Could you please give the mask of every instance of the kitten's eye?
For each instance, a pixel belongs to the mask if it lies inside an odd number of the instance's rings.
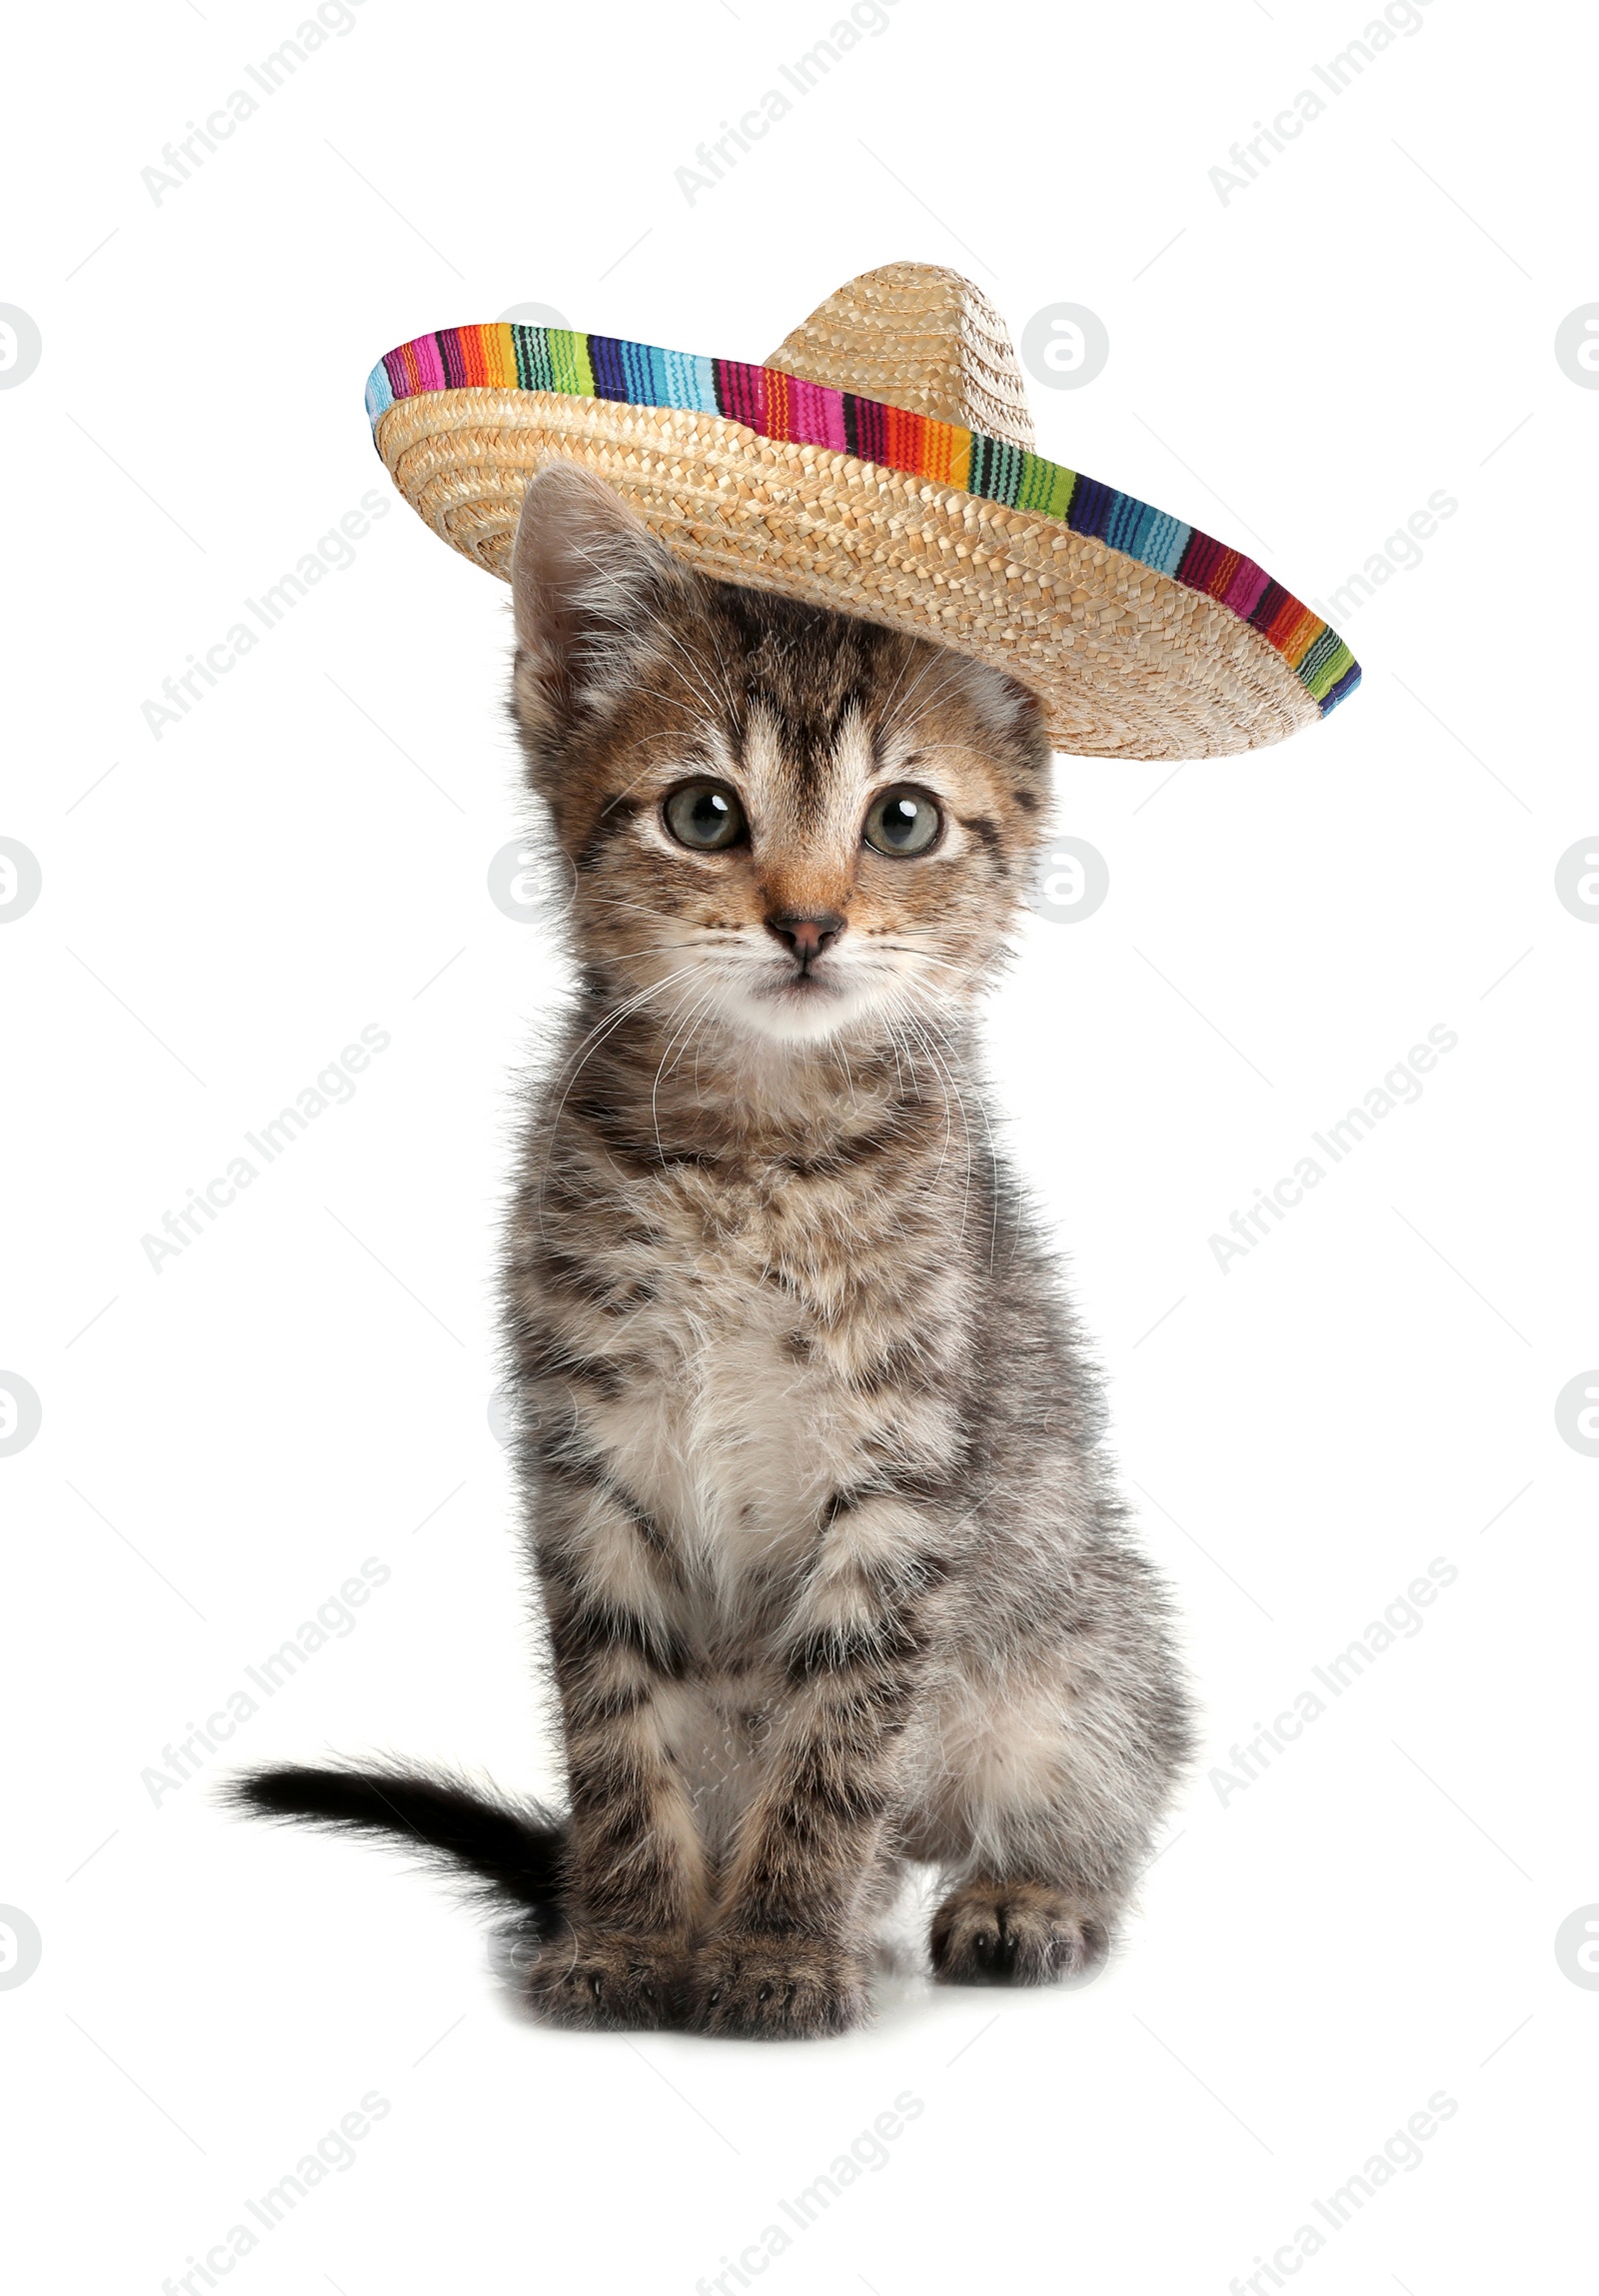
[[[876,852],[895,857],[922,855],[932,847],[941,832],[943,817],[935,801],[923,790],[907,786],[889,790],[874,801],[866,816],[862,831],[864,842]]]
[[[667,795],[662,812],[671,834],[683,845],[697,851],[721,851],[741,841],[746,831],[745,815],[736,793],[726,784],[707,780],[684,784]]]

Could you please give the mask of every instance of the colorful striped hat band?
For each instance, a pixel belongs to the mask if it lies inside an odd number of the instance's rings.
[[[1236,754],[1276,742],[1325,715],[1359,683],[1359,668],[1338,635],[1245,555],[1132,497],[1036,455],[1015,359],[999,317],[971,284],[938,267],[895,263],[846,284],[760,366],[682,354],[614,338],[504,323],[442,330],[390,351],[371,375],[366,399],[377,446],[403,496],[454,549],[507,578],[522,495],[533,475],[555,459],[573,460],[598,473],[680,556],[713,578],[774,590],[955,648],[1016,677],[1040,698],[1055,748],[1071,754],[1169,761]]]

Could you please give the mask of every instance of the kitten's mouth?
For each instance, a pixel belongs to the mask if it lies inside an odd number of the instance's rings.
[[[816,967],[820,960],[813,960],[808,964],[795,966],[784,970],[774,983],[762,991],[766,996],[792,1000],[810,1001],[835,997],[842,993],[842,986],[833,974],[818,974]]]
[[[841,963],[824,951],[802,966],[790,958],[741,969],[735,1011],[742,1006],[745,1021],[760,1037],[783,1043],[818,1043],[864,1018],[874,1004],[878,985],[872,977],[874,969],[856,961]]]

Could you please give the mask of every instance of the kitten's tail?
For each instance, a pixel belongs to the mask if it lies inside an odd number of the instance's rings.
[[[562,1821],[536,1802],[513,1803],[490,1798],[448,1771],[412,1770],[396,1764],[363,1768],[273,1767],[235,1773],[223,1786],[223,1800],[241,1811],[280,1820],[305,1822],[329,1830],[388,1837],[458,1881],[465,1880],[482,1895],[512,1905],[544,1929],[559,1923],[566,1829]]]

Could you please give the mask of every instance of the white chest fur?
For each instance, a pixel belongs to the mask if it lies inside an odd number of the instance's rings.
[[[848,1478],[860,1444],[849,1397],[823,1350],[810,1346],[814,1323],[784,1269],[811,1257],[795,1231],[792,1212],[753,1198],[709,1206],[667,1185],[649,1206],[652,1244],[611,1261],[616,1280],[644,1287],[648,1295],[624,1315],[585,1320],[584,1351],[604,1353],[622,1372],[620,1391],[608,1400],[585,1402],[587,1436],[603,1450],[618,1482],[686,1551],[699,1554],[717,1578],[736,1578],[753,1562],[780,1563],[797,1543],[811,1536],[828,1495]]]

